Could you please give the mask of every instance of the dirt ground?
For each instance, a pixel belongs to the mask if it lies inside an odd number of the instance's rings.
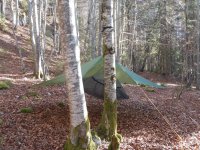
[[[0,31],[0,80],[8,80],[12,82],[11,88],[4,90],[0,90],[0,150],[62,150],[67,136],[69,132],[69,111],[67,97],[67,91],[65,86],[58,86],[44,87],[32,86],[42,81],[34,79],[32,75],[33,62],[31,58],[30,41],[27,36],[28,32],[27,28],[20,28],[18,33],[20,45],[23,49],[23,57],[26,67],[25,74],[20,71],[20,60],[19,55],[14,45],[14,42],[11,31],[4,32]],[[177,150],[181,149],[188,150],[200,150],[200,92],[194,89],[188,89],[183,92],[180,99],[175,99],[174,94],[179,89],[176,84],[180,84],[168,78],[149,73],[143,73],[144,76],[154,81],[169,83],[167,87],[163,89],[154,89],[155,91],[151,92],[142,87],[130,85],[123,85],[130,98],[127,100],[122,100],[118,101],[118,132],[123,135],[123,140],[120,146],[122,150],[144,150],[148,149],[157,150],[170,149]],[[101,116],[103,101],[86,94],[87,103],[91,124],[91,128],[95,129]],[[103,150],[107,148],[109,143],[102,140],[102,144],[98,149]],[[27,108],[31,109],[31,113],[22,113],[22,108]]]

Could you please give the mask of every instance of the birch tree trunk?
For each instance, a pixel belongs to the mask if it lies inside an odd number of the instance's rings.
[[[119,63],[120,63],[121,59],[120,61],[121,50],[120,52],[119,40],[121,28],[121,20],[120,22],[121,18],[120,20],[121,14],[121,2],[119,0],[115,0],[115,5],[116,11],[115,9],[115,13],[114,17],[115,15],[115,21],[114,19],[115,25],[115,42],[116,56],[117,54],[116,58],[116,62]]]
[[[102,27],[103,43],[104,71],[104,108],[101,121],[98,128],[98,133],[100,137],[105,138],[109,140],[111,140],[111,142],[108,149],[113,150],[118,150],[121,139],[121,135],[117,134],[117,111],[116,90],[116,75],[115,54],[114,42],[113,15],[113,0],[103,0],[102,7]]]
[[[16,0],[16,25],[19,26],[19,0]]]
[[[92,139],[90,128],[90,124],[89,122],[84,91],[83,87],[81,70],[80,61],[80,50],[77,33],[75,15],[76,14],[75,9],[75,1],[73,0],[60,0],[59,3],[59,15],[61,30],[61,41],[63,49],[66,53],[66,67],[65,65],[66,73],[66,77],[68,93],[68,97],[70,110],[70,135],[65,146],[65,150],[74,150],[78,149],[89,150],[93,150],[97,149]]]

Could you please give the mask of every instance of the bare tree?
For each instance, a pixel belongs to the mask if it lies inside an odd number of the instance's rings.
[[[100,137],[105,138],[112,141],[109,146],[109,150],[118,150],[121,139],[121,134],[120,136],[117,132],[117,111],[116,90],[116,75],[115,54],[114,42],[113,15],[113,0],[103,0],[102,7],[102,17],[101,15],[102,21],[102,27],[103,43],[104,71],[104,108],[101,121],[98,128],[98,133]]]
[[[81,70],[80,61],[80,53],[79,42],[76,25],[76,21],[75,2],[74,0],[59,0],[59,15],[61,30],[61,44],[66,53],[66,67],[65,65],[66,73],[67,86],[68,92],[68,96],[70,111],[70,135],[68,140],[65,146],[65,149],[70,150],[76,149],[91,150],[95,150],[96,148],[95,144],[92,139],[91,131],[90,130],[90,126],[87,109],[86,104],[85,96],[83,87]]]

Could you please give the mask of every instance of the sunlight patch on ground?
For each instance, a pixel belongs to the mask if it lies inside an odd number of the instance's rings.
[[[181,84],[177,84],[169,83],[164,84],[168,87],[176,87],[181,86]]]
[[[4,77],[0,77],[0,80],[6,80],[10,81],[15,84],[20,85],[20,84],[24,84],[24,82],[32,83],[36,84],[34,83],[38,83],[42,81],[43,80],[37,79],[24,77],[22,78],[18,78]]]
[[[184,149],[196,149],[194,150],[200,149],[200,131],[196,131],[198,132],[194,132],[192,133],[187,135],[183,140],[179,142],[179,145]]]

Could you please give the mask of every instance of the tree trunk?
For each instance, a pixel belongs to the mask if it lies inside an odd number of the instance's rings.
[[[102,54],[102,31],[101,33],[102,29],[102,23],[101,19],[102,7],[102,0],[99,0],[99,24],[98,28],[99,32],[98,37],[98,49],[97,47],[98,51],[98,56],[101,56]]]
[[[5,13],[6,7],[6,0],[0,0],[0,16],[1,14],[4,18],[5,16],[5,15],[6,11]]]
[[[90,52],[91,50],[91,58],[93,58],[93,60],[96,56],[96,0],[89,0],[89,9],[88,24],[88,37],[89,39],[88,44],[88,48]]]
[[[184,58],[184,65],[183,74],[186,86],[186,87],[190,87],[191,86],[193,81],[194,81],[194,49],[196,49],[196,40],[194,40],[195,27],[196,25],[194,20],[196,20],[196,12],[194,11],[196,7],[195,1],[193,1],[185,0],[185,5],[186,5],[185,9],[185,13],[186,31],[186,37],[185,35],[186,42]]]
[[[170,51],[169,46],[168,29],[167,18],[166,20],[167,14],[166,5],[167,1],[163,0],[161,1],[160,2],[160,6],[159,10],[160,16],[160,40],[159,51],[160,55],[159,56],[160,60],[159,64],[160,64],[159,68],[160,68],[159,70],[161,74],[165,75],[169,74],[170,68],[170,63],[169,58],[170,56],[169,49]]]
[[[41,58],[41,62],[43,77],[44,80],[48,80],[48,78],[49,80],[47,67],[45,61],[45,56],[46,40],[46,16],[48,4],[48,0],[42,0],[41,11],[41,22],[40,20],[41,24],[40,32],[41,44],[41,53],[40,51]]]
[[[17,27],[18,25],[16,21],[16,8],[19,6],[15,6],[14,8],[14,4],[13,0],[11,2],[11,11],[13,18],[12,26],[13,36],[15,40],[15,45],[16,49],[19,53],[21,66],[21,70],[24,74],[25,72],[25,64],[24,63],[22,54],[21,49],[20,49],[18,40],[17,35]]]
[[[112,7],[113,1],[111,0],[103,0],[102,7],[102,27],[103,43],[104,71],[104,108],[101,121],[98,128],[98,133],[100,137],[105,138],[112,141],[111,142],[109,146],[109,150],[118,150],[121,139],[121,137],[117,132],[117,111],[116,90],[116,72],[115,57],[114,40],[113,35],[114,37],[113,28],[113,5]]]
[[[33,23],[33,0],[29,0],[28,3],[28,8],[29,22],[29,29],[31,41],[33,53],[34,55],[34,74],[36,74],[36,70],[37,66],[36,68],[37,64],[36,53],[36,44],[34,32]]]
[[[116,62],[119,63],[120,63],[120,54],[121,54],[119,45],[119,41],[121,26],[120,21],[121,13],[120,15],[121,11],[121,4],[119,0],[115,0],[114,5],[115,8],[114,13],[114,18],[115,32],[114,31],[115,35],[114,37],[115,41],[116,57]]]
[[[35,68],[36,72],[36,75],[35,73],[36,78],[38,78],[39,79],[43,77],[42,61],[41,45],[40,40],[40,23],[39,23],[40,21],[38,15],[39,17],[38,13],[39,15],[37,4],[38,4],[38,0],[34,0],[32,1],[33,3],[33,28],[34,34],[36,45],[36,55],[35,53],[36,59],[36,67],[35,65],[36,69]]]
[[[16,2],[16,8],[15,6],[16,15],[16,19],[15,17],[16,21],[15,19],[16,23],[15,21],[16,27],[19,26],[19,0],[14,1]]]
[[[197,28],[196,26],[197,34],[197,49],[196,53],[197,57],[197,65],[196,69],[197,67],[196,72],[196,87],[199,91],[200,87],[200,12],[199,8],[200,10],[199,4],[200,6],[199,0],[197,0]]]
[[[68,97],[70,110],[70,135],[65,147],[66,150],[73,150],[77,149],[90,150],[95,150],[96,148],[91,136],[90,126],[86,104],[85,96],[83,87],[81,70],[80,59],[80,51],[78,39],[76,26],[75,7],[75,1],[73,0],[60,0],[59,3],[59,16],[61,28],[61,39],[62,44],[61,44],[66,53],[66,67],[65,65],[66,73],[66,77],[68,93]]]

